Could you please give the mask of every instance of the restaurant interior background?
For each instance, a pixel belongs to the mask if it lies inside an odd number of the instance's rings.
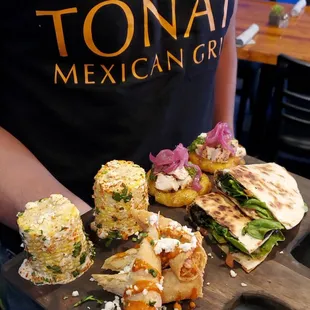
[[[239,0],[236,35],[238,36],[253,23],[258,24],[260,29],[254,37],[255,44],[238,48],[238,78],[236,94],[235,123],[235,133],[241,144],[245,146],[249,155],[256,157],[265,161],[274,161],[284,166],[289,170],[310,179],[310,89],[309,85],[310,77],[310,0],[307,1],[307,7],[302,10],[298,17],[290,17],[288,26],[283,28],[274,28],[268,25],[268,15],[273,6],[278,4],[285,7],[285,12],[289,14],[296,0],[266,1],[246,0]],[[255,14],[249,14],[251,8]]]

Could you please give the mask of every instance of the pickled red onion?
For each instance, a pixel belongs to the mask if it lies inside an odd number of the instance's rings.
[[[199,191],[201,188],[200,182],[201,176],[201,171],[199,167],[189,162],[188,161],[189,157],[187,148],[185,148],[181,143],[173,150],[165,149],[161,151],[154,157],[150,152],[149,159],[153,164],[154,174],[157,174],[161,172],[168,174],[174,171],[179,168],[188,167],[193,167],[196,171],[196,175],[194,176],[192,186],[194,190]]]
[[[188,162],[186,166],[194,168],[196,170],[196,174],[194,178],[193,179],[192,188],[196,191],[200,191],[202,188],[200,181],[202,173],[200,167],[191,163],[192,162]]]
[[[225,149],[229,151],[234,155],[236,151],[234,147],[230,143],[233,138],[232,132],[231,131],[227,123],[220,122],[215,126],[216,127],[206,134],[208,135],[207,136],[205,142],[205,146],[216,147],[220,144],[224,150]]]

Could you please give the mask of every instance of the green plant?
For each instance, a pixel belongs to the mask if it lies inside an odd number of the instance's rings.
[[[284,11],[284,7],[280,5],[276,4],[278,5],[274,5],[271,10],[271,13],[275,14],[273,15],[277,15],[279,16],[283,15]]]

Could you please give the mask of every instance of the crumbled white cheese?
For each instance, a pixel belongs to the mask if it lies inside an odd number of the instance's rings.
[[[278,253],[282,254],[285,252],[281,251]]]
[[[237,274],[234,270],[230,270],[230,274],[232,278],[234,278],[238,275]]]
[[[157,288],[161,291],[163,291],[163,287],[160,283],[156,283]]]
[[[115,304],[112,302],[110,301],[106,303],[104,308],[102,309],[107,310],[114,310],[115,308]]]
[[[183,243],[185,244],[180,244],[180,248],[183,252],[187,252],[191,250],[191,243]]]
[[[180,225],[178,222],[174,221],[170,221],[169,224],[169,228],[173,229],[179,227]]]
[[[145,288],[142,292],[142,293],[145,297],[148,293],[148,290],[146,289]]]
[[[155,246],[154,249],[156,255],[157,255],[164,251],[167,253],[172,252],[174,251],[176,246],[180,245],[180,243],[177,239],[169,238],[162,238],[157,241]]]
[[[177,231],[181,231],[182,229],[182,227],[177,227],[176,229]]]
[[[132,290],[126,290],[126,295],[131,296],[132,294]]]
[[[95,280],[92,276],[89,280],[89,281],[94,282]]]
[[[133,287],[135,291],[138,291],[138,288],[135,284],[134,287]]]
[[[123,270],[125,274],[126,273],[127,273],[131,271],[131,266],[129,265],[127,266],[125,266]]]
[[[121,310],[120,301],[120,300],[119,296],[115,296],[115,298],[113,302],[109,301],[109,302],[104,301],[105,307],[100,310]],[[123,297],[122,300],[121,302],[123,302]]]
[[[24,244],[22,242],[20,246],[20,247],[24,248]]]
[[[87,309],[91,309],[88,305],[87,308]]]
[[[194,235],[191,228],[186,227],[188,226],[184,226],[183,225],[182,230],[190,235]]]
[[[210,282],[207,282],[207,286],[211,285],[210,284]]]
[[[208,255],[211,259],[214,258],[212,254],[213,253],[208,253]]]
[[[149,222],[152,227],[153,225],[158,224],[158,220],[159,218],[157,214],[152,214],[149,218]]]
[[[247,287],[247,284],[245,283],[241,283],[242,288],[243,287]]]
[[[79,296],[79,292],[77,291],[73,291],[72,294],[73,297],[75,297]]]
[[[64,296],[63,299],[64,300],[68,299],[68,296]]]
[[[164,282],[164,277],[163,276],[160,278],[160,282],[159,282],[162,286]]]
[[[208,137],[207,136],[207,133],[201,133],[199,136],[199,137],[204,138]]]
[[[138,230],[134,235],[138,236],[139,234]]]

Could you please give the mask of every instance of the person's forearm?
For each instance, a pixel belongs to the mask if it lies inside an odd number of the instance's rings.
[[[56,193],[62,194],[72,201],[78,208],[82,214],[91,209],[87,204],[71,192],[55,179],[27,148],[0,126],[0,222],[15,229],[17,228],[16,219],[17,212],[22,211],[26,203],[30,201],[34,201],[50,195]]]
[[[214,124],[220,121],[228,123],[232,130],[234,130],[234,108],[236,87],[237,69],[237,54],[235,42],[235,22],[233,18],[232,20],[225,38],[216,74],[215,87],[215,101],[214,120]]]

